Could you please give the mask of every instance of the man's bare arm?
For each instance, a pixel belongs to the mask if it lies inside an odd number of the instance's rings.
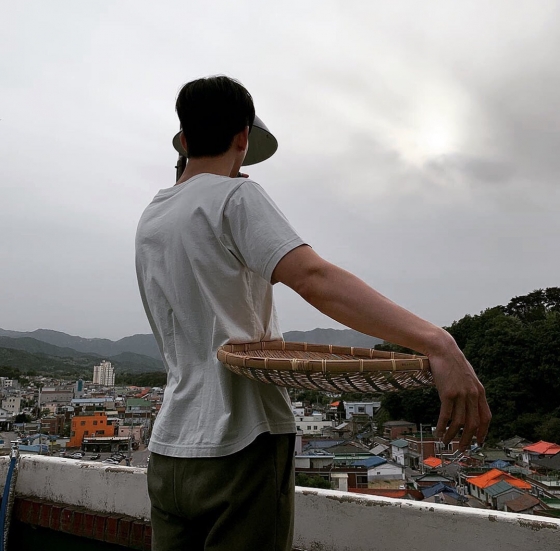
[[[486,401],[484,389],[470,365],[449,333],[404,309],[380,294],[354,275],[324,260],[308,246],[301,246],[288,253],[278,264],[273,272],[272,281],[285,283],[316,308],[333,319],[353,329],[418,351],[429,357],[432,374],[441,400],[441,409],[436,431],[447,445],[463,426],[463,432],[460,442],[461,449],[466,449],[475,434],[480,445],[485,439],[491,417],[490,410]]]

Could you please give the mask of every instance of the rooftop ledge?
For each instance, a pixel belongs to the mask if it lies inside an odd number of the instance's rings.
[[[297,487],[296,492],[296,504],[294,548],[311,551],[370,551],[376,549],[387,551],[407,549],[418,551],[479,551],[484,548],[499,551],[551,550],[560,548],[560,520],[542,517],[418,502],[324,490]],[[22,454],[15,496],[81,508],[86,511],[149,520],[149,505],[145,469],[99,464],[92,462]],[[0,457],[0,489],[4,486],[9,464],[9,457]]]

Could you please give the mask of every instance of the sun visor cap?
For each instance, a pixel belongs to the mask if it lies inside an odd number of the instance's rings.
[[[249,147],[244,161],[242,166],[247,166],[259,163],[271,157],[276,151],[278,147],[278,143],[276,139],[261,119],[256,115],[254,121],[249,137]],[[180,143],[180,132],[173,137],[173,148],[180,154],[186,157],[187,153]]]

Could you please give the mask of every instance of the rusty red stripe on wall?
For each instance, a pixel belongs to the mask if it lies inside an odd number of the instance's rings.
[[[16,498],[13,515],[15,519],[23,523],[64,532],[81,537],[118,544],[122,546],[141,551],[151,551],[151,527],[149,523],[131,517],[98,513],[77,507],[67,507],[61,504],[28,498]]]

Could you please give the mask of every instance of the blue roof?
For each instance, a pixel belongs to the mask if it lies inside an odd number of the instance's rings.
[[[496,496],[508,491],[515,490],[517,489],[507,482],[502,480],[486,488],[485,488],[484,492],[492,496]]]
[[[455,489],[440,482],[428,488],[424,488],[421,490],[424,498],[428,498],[440,493],[444,493],[455,499],[459,499],[459,495]]]
[[[503,460],[496,460],[490,464],[490,467],[499,469],[503,469],[507,467],[509,467],[512,465],[508,462]]]
[[[378,466],[388,462],[383,458],[376,456],[372,457],[356,461],[352,463],[351,462],[351,466],[364,466],[369,469],[369,468]]]
[[[391,441],[391,445],[399,448],[403,448],[408,446],[409,445],[408,441],[407,441],[403,439],[396,439],[398,440]]]

